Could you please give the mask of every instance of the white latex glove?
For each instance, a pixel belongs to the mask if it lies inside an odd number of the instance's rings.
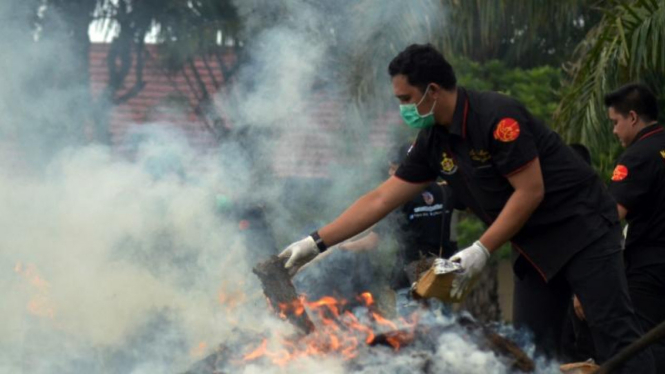
[[[289,270],[289,274],[292,276],[298,271],[300,267],[304,265],[316,257],[320,252],[314,240],[311,236],[305,238],[290,245],[283,251],[279,255],[280,258],[288,258],[288,259],[284,267]]]
[[[464,270],[461,273],[457,274],[452,283],[451,292],[451,297],[459,299],[466,291],[469,286],[472,279],[473,279],[481,272],[490,256],[490,253],[480,241],[476,241],[469,247],[459,252],[450,258],[450,261],[459,262]]]

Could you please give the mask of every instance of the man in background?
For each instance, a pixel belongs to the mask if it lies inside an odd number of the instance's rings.
[[[456,203],[452,189],[445,183],[432,182],[418,195],[413,199],[394,211],[374,227],[368,234],[357,240],[345,242],[339,245],[339,249],[359,252],[376,249],[382,240],[393,239],[397,246],[397,253],[390,281],[390,289],[401,296],[405,296],[410,288],[417,268],[421,260],[438,257],[449,258],[457,251],[456,236],[452,234],[456,229],[456,214],[454,210]],[[392,177],[407,156],[412,146],[408,144],[394,150],[388,166],[388,175]]]
[[[629,292],[639,320],[646,333],[665,319],[665,132],[662,126],[658,124],[658,107],[656,97],[644,84],[628,84],[605,96],[605,102],[614,133],[625,150],[618,160],[610,182],[610,190],[617,203],[617,207],[620,218],[626,220],[628,224],[624,254]],[[660,341],[652,347],[656,361],[658,373],[665,373],[665,342]]]

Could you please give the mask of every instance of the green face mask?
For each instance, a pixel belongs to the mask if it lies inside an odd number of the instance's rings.
[[[432,126],[435,122],[433,112],[436,104],[436,100],[431,109],[427,114],[421,115],[418,111],[418,107],[422,102],[426,96],[429,89],[429,84],[426,90],[421,99],[417,104],[410,104],[400,105],[400,113],[403,119],[410,128],[419,129],[427,128]]]

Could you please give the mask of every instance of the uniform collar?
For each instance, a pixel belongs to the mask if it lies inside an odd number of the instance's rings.
[[[468,113],[468,95],[466,90],[462,87],[457,87],[457,99],[455,109],[453,116],[452,122],[449,128],[449,133],[457,135],[463,138],[466,138],[466,129]]]
[[[636,136],[635,135],[635,139],[631,144],[631,145],[637,143],[637,142],[654,134],[664,131],[663,127],[657,123],[652,125],[647,126],[638,132]]]

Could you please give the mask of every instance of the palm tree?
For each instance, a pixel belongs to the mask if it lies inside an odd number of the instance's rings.
[[[546,64],[555,65],[566,60],[569,51],[583,36],[585,31],[598,15],[588,5],[590,1],[571,0],[551,1],[487,0],[482,2],[453,0],[441,0],[442,7],[448,11],[447,24],[438,42],[442,51],[448,55],[461,55],[474,61],[482,63],[492,59],[498,59],[512,67],[529,68]]]
[[[500,60],[509,67],[530,68],[547,64],[557,66],[569,59],[570,53],[600,16],[600,12],[589,6],[597,0],[553,0],[543,1],[503,0],[471,1],[449,0],[420,0],[403,3],[400,7],[401,19],[386,22],[385,28],[376,28],[373,34],[359,35],[356,48],[348,51],[346,65],[352,69],[346,76],[350,88],[360,102],[369,101],[378,91],[377,82],[386,82],[386,61],[409,43],[426,41],[436,46],[448,59],[459,57],[481,63],[491,60]],[[371,6],[372,0],[359,2],[355,9],[356,14],[381,11]]]
[[[602,175],[608,176],[620,149],[612,134],[603,102],[604,94],[632,81],[642,81],[649,85],[658,96],[662,96],[665,79],[665,0],[652,0],[622,1],[614,0],[602,9],[603,15],[602,19],[588,34],[578,47],[576,60],[569,66],[570,82],[555,116],[555,127],[569,142],[580,142],[587,145],[594,156],[594,163],[600,168]]]

